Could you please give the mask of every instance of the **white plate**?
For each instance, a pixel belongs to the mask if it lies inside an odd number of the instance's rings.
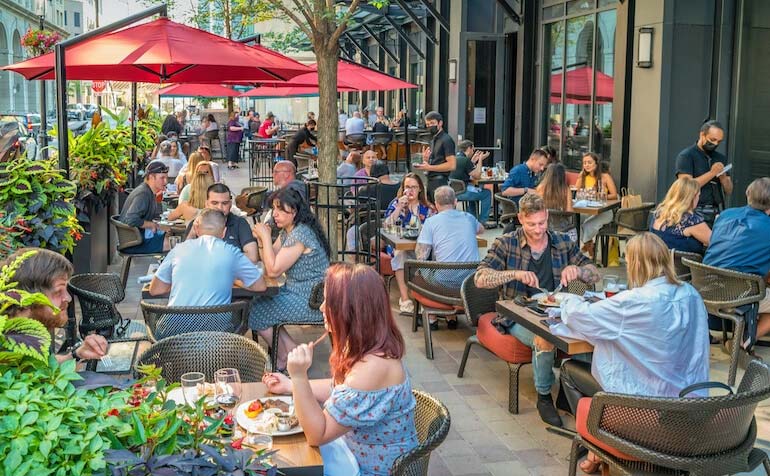
[[[171,400],[178,404],[184,405],[186,402],[184,397],[183,390],[180,386],[171,390],[167,394],[167,400]],[[213,404],[215,399],[214,395],[210,395],[206,397],[205,402],[209,404]]]
[[[255,433],[263,433],[263,432],[258,431],[255,424],[255,419],[252,419],[246,416],[245,412],[248,407],[254,400],[250,400],[239,405],[235,413],[237,423],[247,431]],[[304,432],[300,424],[287,431],[278,431],[271,433],[264,433],[273,436],[285,436],[297,434]],[[293,413],[293,401],[292,397],[286,396],[275,396],[271,397],[265,397],[257,399],[263,402],[272,399],[277,399],[290,404],[290,413]]]
[[[543,293],[539,293],[532,296],[532,299],[536,299],[539,305],[547,307],[560,307],[561,303],[565,297],[569,296],[569,293],[559,292],[554,295],[555,302],[550,302],[546,301],[546,295]]]

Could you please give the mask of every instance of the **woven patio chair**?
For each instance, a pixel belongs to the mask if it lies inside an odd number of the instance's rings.
[[[691,270],[691,283],[699,292],[705,304],[709,314],[732,322],[733,326],[733,339],[727,340],[727,331],[724,329],[725,344],[730,343],[724,350],[731,356],[728,377],[728,385],[734,385],[741,352],[745,352],[741,344],[746,323],[743,315],[738,312],[737,308],[748,305],[757,305],[765,297],[765,282],[762,276],[744,273],[706,265],[683,257],[682,263]]]
[[[247,301],[236,301],[228,304],[213,306],[202,306],[174,307],[142,301],[140,304],[149,335],[154,342],[178,334],[193,332],[211,331],[243,334],[248,327],[248,315],[251,303]]]
[[[499,217],[500,224],[506,225],[510,223],[518,223],[518,204],[510,198],[505,196],[500,193],[494,195],[495,201],[500,204],[501,209],[501,213]]]
[[[690,268],[681,262],[684,257],[685,258],[699,263],[702,262],[703,257],[701,254],[676,250],[672,250],[673,260],[674,265],[677,278],[682,281],[690,282],[691,278]]]
[[[770,464],[766,452],[754,447],[757,430],[754,414],[758,403],[770,396],[770,368],[757,360],[750,362],[736,394],[701,398],[686,397],[687,388],[681,392],[682,398],[646,397],[599,392],[591,398],[580,399],[577,419],[578,433],[573,440],[569,472],[572,476],[576,474],[580,446],[588,449],[609,465],[611,475],[656,475],[665,474],[711,476],[749,472],[761,464],[770,476]]]
[[[638,207],[622,208],[615,210],[612,222],[602,227],[597,234],[597,239],[600,240],[602,253],[602,264],[607,267],[609,244],[610,238],[614,237],[620,240],[626,240],[638,233],[649,230],[649,214],[655,208],[655,203],[647,202]],[[632,233],[624,232],[618,228],[624,228]]]
[[[571,230],[576,230],[578,227],[578,220],[579,214],[573,212],[551,209],[547,210],[549,215],[548,220],[548,227],[550,230],[562,233],[567,233]]]
[[[78,299],[81,315],[80,322],[78,328],[81,339],[89,334],[94,333],[101,335],[107,339],[108,343],[127,342],[138,342],[147,340],[145,335],[136,338],[126,337],[127,331],[132,321],[123,318],[117,308],[117,304],[123,301],[125,297],[124,289],[119,276],[113,273],[88,273],[73,275],[68,282],[67,287],[69,292]],[[91,361],[87,363],[87,370],[96,370],[97,361]]]
[[[139,229],[125,224],[119,221],[119,215],[115,215],[110,218],[111,224],[116,228],[118,240],[117,249],[118,253],[123,259],[121,270],[121,279],[122,287],[125,289],[127,282],[131,263],[133,258],[138,257],[164,257],[169,251],[163,251],[152,253],[129,253],[122,251],[128,248],[139,245],[143,242],[143,238]]]
[[[182,374],[194,371],[206,374],[206,381],[212,382],[215,371],[224,368],[234,368],[239,371],[242,382],[261,382],[268,356],[264,349],[254,341],[240,335],[224,332],[190,332],[165,338],[155,343],[138,358],[136,366],[153,364],[162,369],[162,376],[170,383],[179,382]],[[139,376],[135,366],[134,375]]]
[[[417,435],[418,445],[410,451],[398,457],[390,468],[390,476],[427,476],[430,456],[431,452],[443,442],[448,433],[451,423],[451,418],[448,410],[444,404],[430,394],[417,390],[412,390],[416,400],[415,415],[415,424]]]
[[[464,312],[463,302],[460,292],[461,285],[467,276],[472,275],[478,265],[478,262],[443,262],[412,260],[407,260],[404,267],[405,277],[410,297],[414,305],[412,331],[416,333],[418,325],[418,315],[422,311],[422,325],[425,337],[426,357],[432,360],[433,356],[432,340],[430,326],[428,322],[428,315],[433,314],[441,316],[451,315]]]
[[[289,326],[324,326],[324,322],[322,318],[320,321],[305,321],[280,323],[273,326],[273,332],[270,355],[271,369],[277,369],[277,353],[279,338],[279,333],[281,328]],[[313,285],[308,304],[311,309],[318,310],[323,302],[324,298],[324,282],[322,281]],[[253,331],[254,340],[256,340],[256,333]]]

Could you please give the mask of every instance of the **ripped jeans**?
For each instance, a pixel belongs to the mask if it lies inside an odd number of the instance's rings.
[[[555,375],[553,371],[556,350],[546,351],[535,350],[534,343],[535,334],[530,331],[523,326],[515,323],[512,327],[507,328],[507,332],[512,335],[522,343],[532,349],[532,363],[534,380],[534,384],[537,392],[542,395],[550,394],[551,388],[555,382]]]

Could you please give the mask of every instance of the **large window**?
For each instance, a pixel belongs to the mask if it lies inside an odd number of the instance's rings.
[[[613,2],[604,0],[589,0],[572,0],[568,2],[548,6],[543,9],[543,111],[542,126],[544,142],[556,149],[563,163],[570,169],[580,169],[583,155],[590,151],[600,154],[603,161],[611,162],[612,110],[614,87],[614,62],[616,13]]]

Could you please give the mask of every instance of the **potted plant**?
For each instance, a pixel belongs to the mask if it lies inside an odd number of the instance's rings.
[[[77,240],[81,238],[83,230],[76,218],[76,212],[73,203],[76,193],[76,187],[74,183],[66,179],[61,171],[57,169],[53,159],[42,161],[29,161],[15,151],[9,156],[8,160],[0,163],[0,229],[2,233],[0,240],[0,257],[10,254],[13,250],[24,246],[45,248],[62,253],[71,253]]]

